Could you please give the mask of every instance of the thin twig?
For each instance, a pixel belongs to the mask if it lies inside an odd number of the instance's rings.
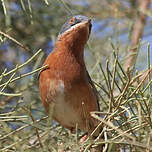
[[[26,46],[25,46],[12,37],[5,33],[1,31],[0,30],[0,34],[4,36],[15,43],[22,48],[27,51],[31,50]]]

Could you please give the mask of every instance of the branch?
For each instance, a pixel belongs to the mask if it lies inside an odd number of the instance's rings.
[[[125,62],[124,67],[125,71],[127,71],[128,67],[130,71],[133,67],[135,63],[138,51],[138,45],[141,38],[142,38],[144,27],[146,23],[146,16],[143,12],[147,11],[149,9],[150,1],[151,0],[138,0],[139,6],[139,10],[141,10],[138,15],[135,23],[133,29],[131,40],[131,49],[129,50],[129,54],[127,60]]]
[[[29,48],[26,46],[25,46],[12,37],[5,33],[1,31],[0,30],[0,34],[12,41],[22,48],[27,51],[29,51]]]

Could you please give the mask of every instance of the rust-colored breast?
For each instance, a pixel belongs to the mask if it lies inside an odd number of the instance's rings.
[[[57,42],[56,46],[53,52],[49,55],[44,64],[48,65],[48,69],[41,72],[39,82],[39,89],[42,102],[48,113],[50,106],[53,102],[54,108],[53,118],[66,128],[71,129],[75,128],[77,123],[79,129],[86,130],[93,130],[97,124],[95,120],[90,116],[90,111],[98,111],[98,103],[96,98],[91,88],[87,77],[86,68],[84,63],[83,56],[84,42],[82,43],[78,41],[78,45],[71,46],[68,41],[62,39],[62,41]],[[69,39],[71,42],[73,41]]]

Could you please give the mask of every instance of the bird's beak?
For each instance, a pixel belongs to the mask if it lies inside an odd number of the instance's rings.
[[[91,19],[89,19],[87,23],[88,23],[89,29],[89,34],[90,36],[92,26],[91,21]]]

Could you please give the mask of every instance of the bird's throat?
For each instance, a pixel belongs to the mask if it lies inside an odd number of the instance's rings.
[[[83,44],[84,45],[75,42],[71,43],[69,43],[65,41],[61,40],[60,42],[59,40],[56,44],[56,50],[62,52],[64,52],[64,54],[70,54],[76,58],[76,59],[79,63],[84,65],[84,49],[85,45]],[[58,48],[63,48],[61,49]]]

